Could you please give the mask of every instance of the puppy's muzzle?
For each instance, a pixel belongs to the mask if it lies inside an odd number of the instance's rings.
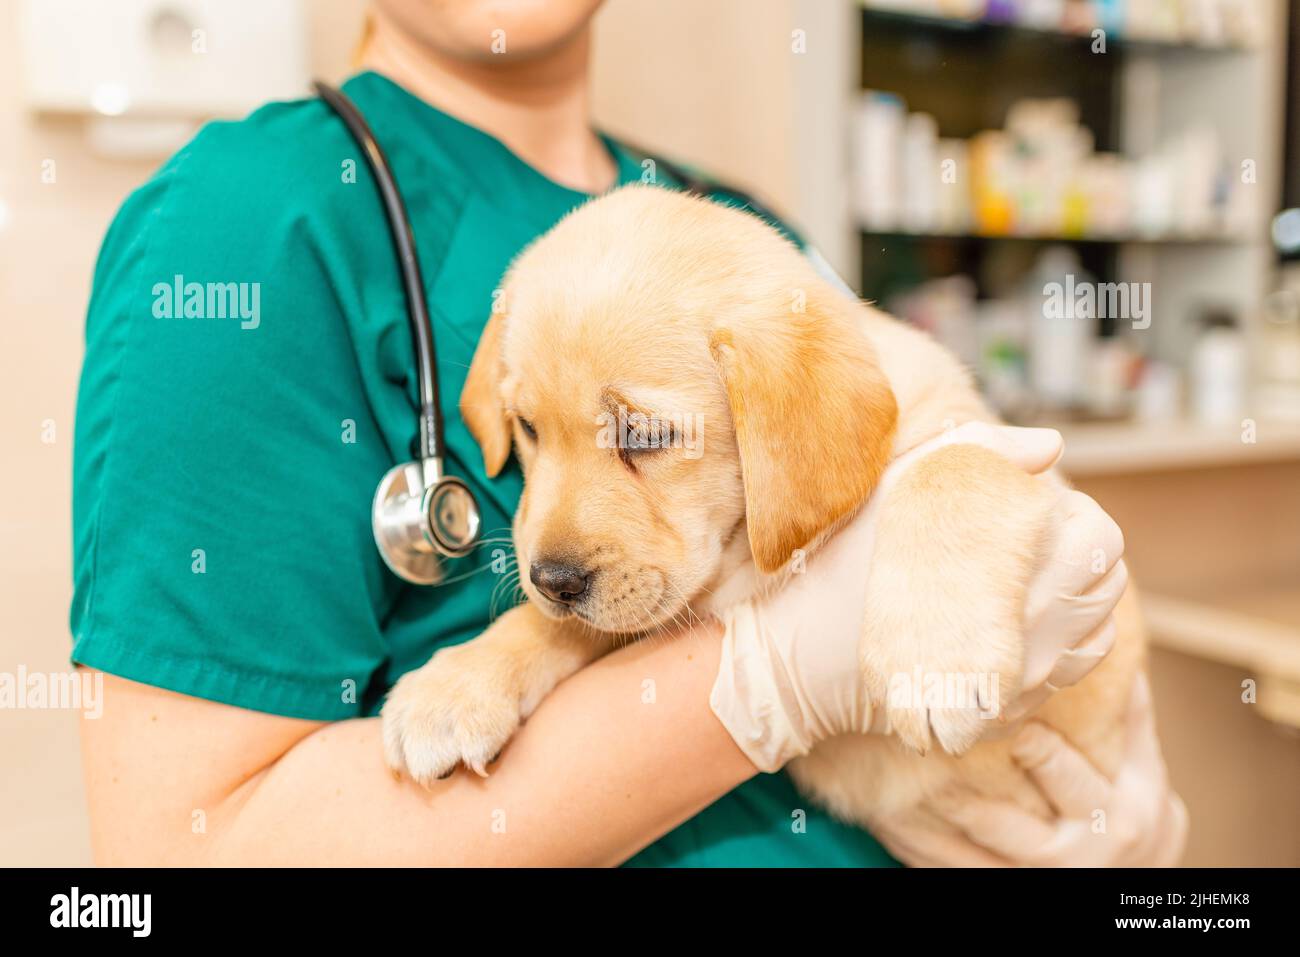
[[[544,560],[531,563],[530,580],[542,594],[559,604],[570,606],[582,599],[587,593],[592,573],[587,570],[569,562]]]

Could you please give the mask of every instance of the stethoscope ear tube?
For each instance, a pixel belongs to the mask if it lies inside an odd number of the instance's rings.
[[[394,466],[381,480],[372,503],[372,529],[376,546],[389,569],[408,583],[435,585],[444,578],[442,559],[465,556],[477,545],[481,529],[481,515],[471,489],[464,481],[443,473],[444,427],[440,401],[435,344],[413,232],[402,197],[386,157],[359,109],[339,90],[318,81],[313,86],[324,102],[338,115],[363,152],[380,192],[402,281],[417,372],[419,406],[417,428],[418,460]]]

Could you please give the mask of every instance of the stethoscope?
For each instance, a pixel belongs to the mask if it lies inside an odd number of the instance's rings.
[[[381,479],[373,499],[371,515],[374,541],[387,567],[401,579],[414,584],[435,585],[444,578],[443,558],[462,558],[474,549],[481,535],[481,512],[470,487],[460,478],[447,474],[444,467],[445,439],[438,380],[435,341],[411,224],[389,162],[358,107],[341,91],[319,81],[313,84],[320,97],[340,118],[363,151],[379,188],[402,280],[417,371],[419,407],[417,420],[419,459],[393,466]],[[684,190],[704,196],[723,196],[774,222],[770,212],[745,193],[704,181],[671,163],[647,154],[647,159],[682,184]]]
[[[319,81],[313,86],[324,102],[339,116],[364,153],[380,191],[402,279],[417,371],[419,409],[417,415],[419,459],[394,466],[381,479],[372,502],[372,527],[375,543],[386,565],[400,578],[413,584],[432,585],[440,582],[444,574],[443,558],[459,558],[469,553],[477,544],[481,533],[481,510],[468,484],[444,470],[445,437],[436,367],[436,349],[413,231],[391,168],[362,113],[344,93]]]

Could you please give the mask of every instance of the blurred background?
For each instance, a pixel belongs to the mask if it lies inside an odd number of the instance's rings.
[[[594,106],[601,127],[754,192],[798,225],[861,294],[939,337],[967,361],[992,401],[1012,421],[1054,424],[1067,434],[1066,472],[1120,521],[1151,629],[1153,681],[1167,761],[1193,818],[1186,864],[1300,866],[1300,0],[610,0],[597,19]],[[65,670],[69,665],[71,433],[84,315],[95,254],[117,205],[208,117],[243,115],[267,99],[301,97],[311,76],[342,80],[364,19],[365,0],[0,0],[0,417],[5,453],[0,521],[0,672]],[[90,863],[73,712],[0,709],[0,865]]]

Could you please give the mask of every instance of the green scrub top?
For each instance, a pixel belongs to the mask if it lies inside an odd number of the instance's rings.
[[[498,140],[431,107],[380,75],[362,72],[343,86],[365,114],[393,166],[412,220],[436,333],[450,472],[470,482],[481,505],[487,543],[475,555],[450,563],[447,583],[437,588],[407,587],[386,570],[371,538],[370,505],[377,481],[393,464],[412,457],[417,387],[401,283],[377,190],[362,155],[339,120],[317,99],[270,104],[241,121],[210,123],[125,202],[106,236],[95,271],[77,410],[74,475],[73,661],[140,682],[249,709],[305,719],[336,720],[376,714],[392,683],[441,647],[474,638],[505,608],[499,576],[522,479],[516,464],[492,480],[456,409],[466,372],[504,270],[518,251],[589,196],[558,185],[524,163]],[[875,840],[808,805],[782,773],[754,778],[639,854],[631,863],[646,865],[892,865]],[[608,139],[621,184],[642,179],[639,157]]]

